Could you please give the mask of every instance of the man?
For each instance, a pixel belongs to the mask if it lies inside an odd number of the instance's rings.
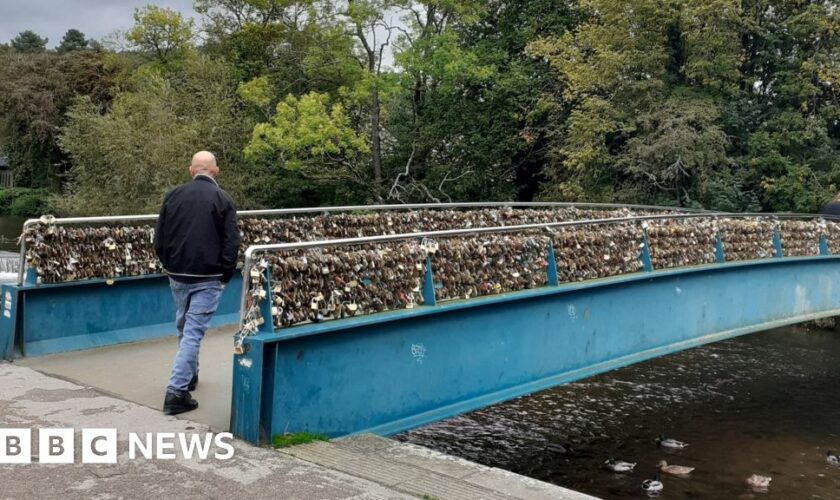
[[[828,216],[828,218],[840,218],[840,193],[834,199],[822,207],[820,214]]]
[[[214,155],[202,150],[193,156],[189,169],[193,180],[172,190],[165,196],[154,233],[155,251],[168,275],[176,309],[176,324],[178,332],[178,346],[166,392],[163,411],[170,416],[196,409],[199,403],[190,396],[198,381],[198,355],[201,341],[217,308],[222,290],[234,274],[240,239],[240,235],[236,220],[236,208],[230,196],[220,188],[215,180],[219,173]]]

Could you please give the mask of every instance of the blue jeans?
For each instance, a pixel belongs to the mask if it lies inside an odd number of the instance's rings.
[[[222,290],[220,281],[210,281],[191,284],[179,282],[170,278],[170,286],[176,306],[176,321],[178,344],[178,350],[173,362],[171,375],[167,387],[167,392],[180,392],[188,390],[189,383],[193,376],[198,373],[198,360],[200,344],[217,308]]]

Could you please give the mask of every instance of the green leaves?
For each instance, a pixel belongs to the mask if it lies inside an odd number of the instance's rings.
[[[326,94],[311,92],[298,98],[290,95],[277,104],[275,114],[269,123],[258,124],[254,129],[251,140],[245,150],[246,157],[253,160],[276,157],[284,168],[295,170],[305,168],[317,176],[327,174],[340,175],[351,174],[362,168],[361,163],[371,151],[366,142],[354,129],[342,105],[338,103],[332,103]]]
[[[140,51],[164,64],[184,55],[185,51],[192,47],[194,23],[191,19],[186,19],[178,12],[168,8],[162,8],[151,4],[141,8],[136,9],[134,13],[135,24],[125,35],[127,41],[132,44]]]
[[[84,34],[80,31],[76,29],[69,29],[65,34],[57,48],[57,52],[64,53],[88,48],[89,43]]]
[[[68,113],[69,122],[62,130],[60,144],[73,161],[68,194],[58,206],[60,212],[84,214],[147,213],[157,209],[164,193],[176,185],[189,179],[188,166],[192,153],[205,149],[215,152],[221,169],[220,182],[238,198],[240,207],[249,205],[241,190],[244,174],[242,152],[250,126],[238,113],[234,82],[228,76],[228,69],[218,62],[200,57],[186,59],[175,77],[151,73],[139,74],[131,83],[131,88],[117,95],[106,110],[84,97],[79,97]],[[206,79],[207,74],[214,74],[214,79]]]
[[[687,205],[702,204],[709,208],[754,207],[758,201],[762,209],[813,211],[836,190],[838,134],[835,84],[840,66],[836,65],[838,14],[821,3],[790,2],[783,0],[741,2],[734,0],[650,0],[632,1],[584,0],[584,19],[573,33],[540,38],[529,45],[529,53],[549,64],[566,89],[550,96],[557,108],[570,107],[567,121],[549,125],[557,139],[551,147],[557,161],[547,168],[544,197],[564,197],[571,193],[628,201]]]
[[[11,42],[11,45],[14,50],[21,53],[36,53],[45,51],[48,40],[47,38],[43,38],[30,30],[25,30],[17,35]]]

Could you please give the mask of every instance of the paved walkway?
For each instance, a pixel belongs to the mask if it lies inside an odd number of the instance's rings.
[[[33,450],[37,450],[37,428],[75,428],[77,444],[81,428],[117,428],[119,437],[119,463],[112,465],[81,464],[78,448],[74,465],[29,464],[25,465],[0,465],[0,499],[25,498],[54,499],[171,498],[179,499],[252,498],[323,500],[340,499],[397,499],[421,497],[447,499],[586,499],[590,497],[501,470],[485,467],[419,447],[372,436],[363,436],[327,443],[312,443],[281,452],[235,440],[235,457],[229,460],[128,460],[127,437],[129,432],[208,432],[208,425],[163,415],[160,411],[104,394],[94,389],[45,375],[16,364],[0,363],[0,428],[33,428]],[[139,386],[147,381],[137,380]]]
[[[177,349],[175,333],[170,337],[45,356],[40,356],[18,359],[14,363],[98,389],[111,395],[156,409],[161,408],[173,358]],[[208,330],[202,343],[200,354],[200,381],[192,396],[199,401],[199,409],[189,413],[189,419],[205,424],[218,431],[227,431],[229,426],[232,378],[232,336],[237,330],[236,325]]]

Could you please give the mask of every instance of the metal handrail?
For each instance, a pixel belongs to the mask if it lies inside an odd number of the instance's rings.
[[[840,220],[838,216],[815,214],[787,213],[741,213],[708,212],[704,213],[692,213],[638,216],[617,218],[582,220],[548,223],[540,223],[508,226],[480,227],[464,229],[432,231],[350,238],[258,245],[249,246],[246,250],[242,271],[243,275],[240,310],[240,326],[245,319],[248,288],[248,278],[255,254],[276,251],[319,248],[389,242],[430,238],[443,238],[455,236],[504,233],[541,229],[549,230],[554,228],[575,227],[590,225],[601,225],[663,220],[680,220],[696,218],[728,219],[737,218],[798,219],[804,218]]]
[[[274,216],[291,215],[307,213],[325,213],[359,211],[363,210],[372,211],[459,208],[491,208],[495,207],[536,208],[542,207],[549,208],[609,208],[618,209],[623,208],[641,210],[665,210],[681,212],[702,213],[707,211],[700,209],[691,209],[679,207],[665,207],[648,205],[597,203],[549,202],[465,202],[461,203],[429,203],[407,204],[356,205],[320,207],[310,207],[278,209],[243,210],[237,212],[237,216]],[[79,217],[57,218],[52,220],[52,224],[93,224],[107,222],[131,222],[154,221],[158,218],[158,214],[143,214],[138,215]],[[22,284],[24,279],[26,267],[26,242],[22,237],[20,245],[20,264],[18,276],[18,284]],[[40,219],[27,219],[22,226],[22,234],[29,227],[40,222]]]

